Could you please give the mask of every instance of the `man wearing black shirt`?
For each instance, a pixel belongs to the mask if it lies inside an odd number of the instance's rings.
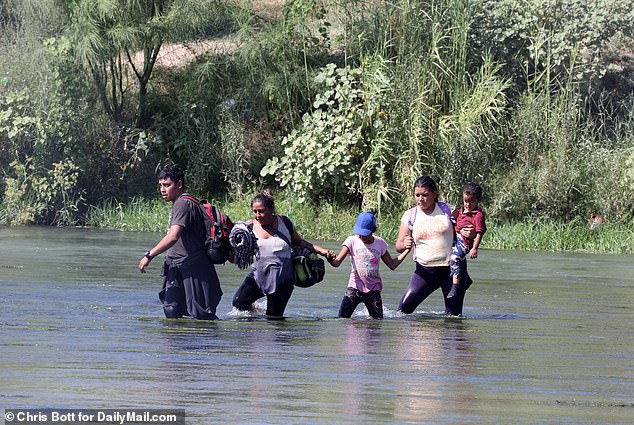
[[[220,301],[222,292],[214,266],[207,256],[205,248],[205,227],[201,209],[194,201],[182,197],[186,192],[183,172],[176,167],[168,166],[160,171],[158,178],[160,190],[163,200],[174,203],[170,214],[167,234],[140,259],[138,267],[141,273],[145,273],[145,269],[154,257],[166,251],[166,256],[162,274],[164,278],[163,288],[159,295],[166,318],[179,318],[183,316],[190,316],[195,319],[210,320],[217,319],[216,308]]]

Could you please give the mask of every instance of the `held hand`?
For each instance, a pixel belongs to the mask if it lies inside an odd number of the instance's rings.
[[[326,249],[320,247],[314,246],[315,252],[320,255],[325,257],[328,258],[331,254],[334,255],[334,252],[330,250],[326,250]]]
[[[476,232],[474,226],[470,225],[465,227],[460,230],[460,234],[464,237],[470,239],[471,239],[475,238],[476,234]]]
[[[408,236],[404,239],[403,243],[404,249],[411,249],[413,246],[413,238],[412,236]]]

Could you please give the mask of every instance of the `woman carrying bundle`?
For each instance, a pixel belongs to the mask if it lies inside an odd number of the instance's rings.
[[[233,298],[233,306],[240,310],[251,310],[254,302],[262,297],[267,296],[267,304],[266,315],[272,318],[282,318],[286,307],[294,288],[294,271],[292,261],[292,247],[302,247],[326,257],[335,253],[304,240],[296,231],[293,224],[288,217],[276,214],[274,200],[269,194],[261,193],[252,198],[251,206],[253,214],[252,229],[257,239],[257,245],[258,257],[252,265],[252,269],[236,292]]]

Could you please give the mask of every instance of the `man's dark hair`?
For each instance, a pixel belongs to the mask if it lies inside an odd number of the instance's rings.
[[[463,187],[463,193],[469,195],[475,196],[478,200],[482,200],[482,189],[480,185],[476,183],[472,182],[467,182]]]
[[[185,184],[185,179],[183,171],[179,168],[175,166],[168,165],[161,169],[158,175],[158,180],[169,178],[175,183],[179,181],[183,181],[183,188]]]

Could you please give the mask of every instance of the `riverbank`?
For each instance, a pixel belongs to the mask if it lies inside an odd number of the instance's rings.
[[[482,248],[489,249],[535,251],[561,251],[623,254],[634,255],[634,224],[626,225],[607,222],[597,230],[591,230],[588,223],[582,220],[562,221],[544,221],[527,219],[521,222],[503,223],[489,220],[487,233],[482,244]],[[165,231],[171,205],[159,200],[135,199],[126,204],[111,202],[90,209],[86,218],[86,226],[129,231]],[[296,203],[289,199],[281,199],[276,202],[277,211],[292,218],[302,236],[312,240],[329,240],[342,241],[351,233],[357,214],[356,210],[337,207],[325,203],[318,206]],[[213,202],[234,221],[245,220],[251,216],[248,204],[243,201],[217,200]],[[377,234],[393,243],[397,236],[401,215],[398,213],[393,215],[383,214],[379,216]]]

